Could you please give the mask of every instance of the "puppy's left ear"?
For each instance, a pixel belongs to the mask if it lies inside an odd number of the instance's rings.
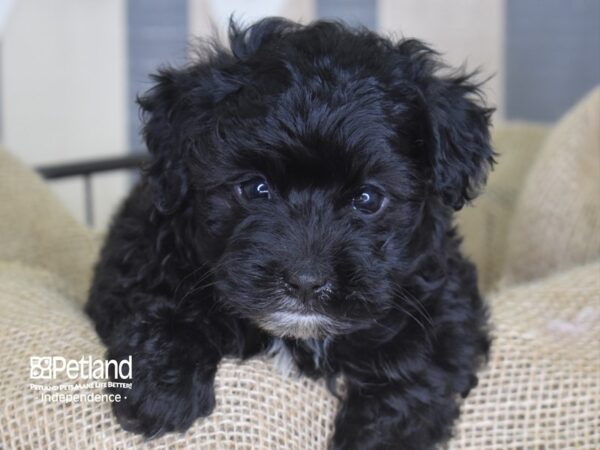
[[[435,193],[441,197],[445,204],[457,210],[461,209],[464,204],[477,196],[481,187],[485,182],[489,171],[494,163],[494,153],[490,141],[490,117],[494,110],[483,106],[479,86],[471,82],[469,74],[445,78],[433,78],[424,91],[427,114],[429,121],[428,158],[431,165],[431,185]]]

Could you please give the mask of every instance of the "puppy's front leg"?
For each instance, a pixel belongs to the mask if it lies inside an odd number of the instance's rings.
[[[347,395],[336,418],[334,437],[330,446],[332,450],[428,450],[435,449],[437,444],[448,438],[453,420],[457,417],[458,409],[452,396],[446,396],[424,386],[393,384],[375,381],[370,384],[359,385],[348,383]]]
[[[166,432],[187,430],[196,418],[210,414],[215,404],[213,384],[217,366],[227,347],[221,340],[225,338],[223,332],[209,324],[201,313],[182,312],[174,305],[160,299],[154,300],[128,318],[122,321],[109,340],[108,358],[120,361],[132,356],[132,389],[113,388],[111,392],[121,394],[121,401],[112,403],[114,411],[123,428],[150,437],[159,436]]]

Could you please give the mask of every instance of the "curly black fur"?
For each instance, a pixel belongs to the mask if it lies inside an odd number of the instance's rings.
[[[133,390],[122,392],[128,399],[112,405],[123,428],[149,436],[188,429],[198,417],[210,415],[215,403],[213,385],[217,365],[224,356],[247,357],[276,348],[291,355],[303,374],[326,378],[331,386],[339,375],[347,384],[331,445],[332,449],[429,449],[448,438],[459,412],[460,401],[476,383],[476,371],[488,352],[487,313],[477,288],[475,268],[459,252],[460,241],[452,224],[453,212],[475,196],[493,162],[488,129],[491,110],[483,106],[477,84],[467,75],[448,72],[431,49],[418,40],[391,41],[366,30],[321,20],[306,26],[271,17],[244,29],[230,25],[230,51],[217,44],[201,49],[199,58],[186,67],[162,69],[154,78],[156,84],[139,102],[145,114],[145,138],[153,160],[142,183],[135,189],[116,216],[96,270],[87,309],[112,359],[133,358]],[[352,206],[365,189],[375,189],[382,202],[373,214]],[[244,189],[269,189],[266,193],[244,196]],[[256,176],[266,184],[252,187]]]

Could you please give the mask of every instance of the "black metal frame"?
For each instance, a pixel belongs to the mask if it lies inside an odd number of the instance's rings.
[[[140,168],[149,161],[149,156],[144,153],[134,153],[127,156],[110,158],[96,159],[69,163],[46,165],[37,167],[36,170],[44,179],[48,180],[59,179],[78,176],[83,177],[84,187],[85,211],[86,222],[89,226],[93,226],[94,222],[94,206],[91,176],[101,172],[106,172],[120,170],[131,170]]]

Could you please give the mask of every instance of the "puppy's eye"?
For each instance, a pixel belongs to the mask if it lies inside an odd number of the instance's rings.
[[[382,209],[385,205],[387,203],[385,195],[377,188],[373,186],[364,186],[359,193],[354,196],[352,200],[352,205],[354,209],[365,215],[371,215],[376,213]]]
[[[245,200],[266,199],[271,199],[271,194],[267,182],[263,178],[257,177],[238,184],[236,190],[238,195]]]

